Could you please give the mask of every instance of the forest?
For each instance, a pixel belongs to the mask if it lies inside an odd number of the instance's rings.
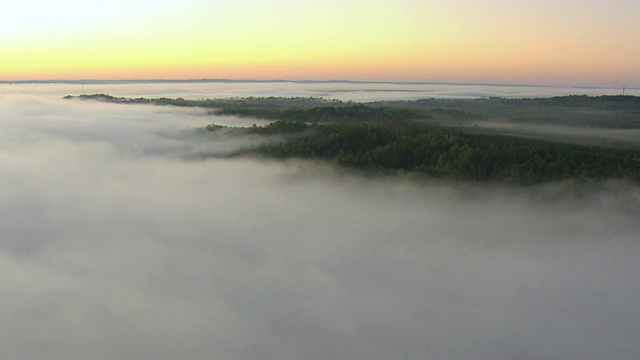
[[[443,128],[426,128],[416,129],[383,127],[367,123],[359,124],[337,123],[308,125],[301,121],[278,121],[263,127],[247,128],[247,132],[269,135],[278,134],[305,134],[280,143],[267,145],[249,151],[254,154],[279,158],[309,158],[326,160],[338,165],[381,173],[402,171],[437,178],[529,185],[545,182],[570,179],[584,181],[595,181],[605,179],[625,179],[633,181],[640,181],[640,152],[631,150],[581,146],[497,135],[478,134]]]
[[[229,128],[214,124],[207,126],[206,131],[225,131],[232,136],[254,135],[279,136],[282,140],[239,152],[236,156],[318,159],[343,167],[354,168],[371,173],[400,174],[442,179],[487,182],[525,186],[559,180],[592,181],[618,178],[640,183],[640,148],[636,142],[576,142],[569,134],[549,139],[531,138],[525,135],[517,136],[477,125],[488,120],[511,124],[527,123],[538,126],[565,126],[575,130],[588,129],[636,131],[640,126],[640,98],[631,96],[568,96],[540,99],[512,99],[492,98],[468,100],[436,99],[358,103],[311,98],[257,98],[198,100],[170,99],[135,99],[117,98],[99,94],[80,97],[84,99],[123,103],[147,103],[159,105],[196,106],[208,109],[209,113],[272,120],[269,125],[244,128]]]

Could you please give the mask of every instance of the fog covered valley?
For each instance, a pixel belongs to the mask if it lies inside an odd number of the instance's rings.
[[[549,183],[525,188],[438,180],[413,182],[394,177],[365,177],[316,161],[259,159],[223,156],[267,140],[260,137],[223,138],[197,130],[211,123],[247,127],[260,120],[212,115],[200,109],[71,101],[41,94],[5,93],[0,98],[0,267],[0,322],[0,357],[8,359],[130,358],[189,359],[628,359],[640,356],[640,283],[636,277],[640,270],[640,186],[620,180],[585,184]]]

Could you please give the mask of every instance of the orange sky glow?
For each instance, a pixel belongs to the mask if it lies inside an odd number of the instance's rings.
[[[36,5],[34,0],[26,0],[0,12],[0,80],[99,79],[185,79],[207,78],[254,79],[330,79],[512,83],[640,86],[640,25],[632,16],[640,12],[640,2],[619,0],[604,4],[569,1],[541,1],[534,4],[501,0],[491,0],[480,5],[469,0],[454,0],[438,5],[415,0],[385,1],[380,0],[320,1],[297,2],[288,0],[273,1],[268,4],[257,0],[208,2],[203,0],[170,0],[126,2],[119,0],[89,6],[77,0],[64,0],[53,5]]]

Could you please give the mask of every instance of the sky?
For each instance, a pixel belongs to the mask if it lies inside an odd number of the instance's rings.
[[[640,287],[638,282],[640,242],[640,186],[616,181],[594,184],[557,183],[525,188],[359,176],[313,162],[293,161],[284,162],[220,156],[268,140],[197,131],[207,123],[238,124],[238,118],[214,116],[200,109],[99,103],[4,92],[0,102],[0,358],[40,360],[95,359],[207,359],[314,360],[337,359],[462,359],[485,360],[530,359],[628,360],[640,358]]]
[[[627,86],[640,86],[640,25],[635,17],[640,11],[640,3],[634,0],[589,1],[567,0],[516,1],[502,0],[473,1],[469,0],[430,1],[420,0],[313,0],[305,1],[283,0],[115,0],[100,2],[65,0],[53,2],[24,0],[1,3],[0,8],[0,80],[51,79],[184,79],[207,78],[258,79],[343,79],[397,81],[426,81]]]

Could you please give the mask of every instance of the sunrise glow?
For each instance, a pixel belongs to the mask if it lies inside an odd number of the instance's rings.
[[[640,12],[640,2],[629,0],[608,2],[540,1],[534,4],[501,0],[478,3],[467,0],[456,0],[440,3],[411,0],[305,1],[280,0],[268,2],[255,0],[210,2],[202,0],[114,1],[92,4],[71,0],[47,3],[25,0],[18,4],[4,5],[0,15],[0,80],[51,79],[183,79],[206,78],[403,80],[409,81],[502,82],[565,84],[640,85],[640,25],[633,17]]]

